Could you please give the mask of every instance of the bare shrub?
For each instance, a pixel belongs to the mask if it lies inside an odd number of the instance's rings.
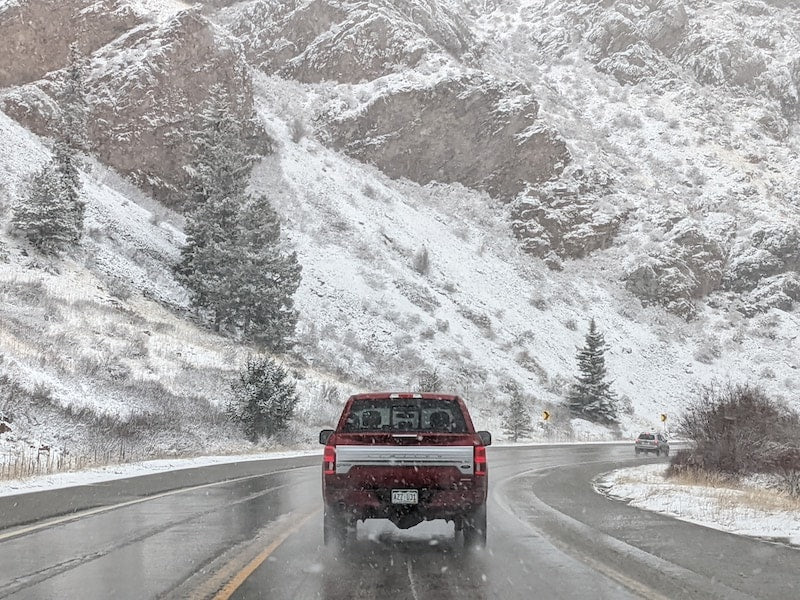
[[[550,393],[560,396],[565,396],[568,389],[571,383],[569,379],[557,373],[554,377],[549,377],[544,387]]]
[[[423,330],[420,334],[420,339],[423,340],[431,340],[435,337],[436,333],[436,331],[432,328],[428,327]]]
[[[433,313],[440,305],[439,300],[425,287],[417,285],[411,282],[398,279],[394,281],[394,285],[403,296],[415,305],[429,313]]]
[[[692,449],[677,452],[668,470],[668,476],[679,475],[696,470],[735,476],[759,473],[772,473],[785,474],[790,484],[796,471],[800,472],[800,416],[781,403],[769,397],[759,388],[747,385],[730,385],[723,387],[706,387],[701,390],[698,398],[678,420],[678,431],[692,442]]]
[[[430,271],[430,257],[427,248],[423,246],[414,256],[412,265],[415,271],[423,275],[428,275]]]
[[[459,307],[459,313],[474,324],[483,331],[485,336],[491,339],[495,336],[492,327],[491,319],[488,315],[474,311],[466,307]]]
[[[529,303],[537,309],[537,310],[542,311],[546,310],[548,306],[546,299],[537,293],[533,293],[529,299]]]
[[[294,118],[290,124],[289,128],[292,141],[295,143],[298,143],[307,135],[308,131],[306,126],[302,120],[298,118]]]
[[[53,395],[53,390],[46,383],[39,383],[35,384],[33,389],[30,393],[30,398],[33,403],[38,404],[52,404],[54,400]]]
[[[698,345],[693,355],[695,360],[708,365],[721,356],[721,348],[718,339],[709,337],[702,339]]]
[[[515,361],[522,367],[536,375],[542,385],[546,385],[549,380],[548,372],[544,368],[530,353],[527,349],[522,349],[515,355]]]
[[[436,368],[430,369],[422,369],[418,374],[418,390],[421,392],[437,392],[442,390],[443,382]]]
[[[377,193],[376,189],[371,185],[369,183],[365,183],[362,188],[362,193],[367,197],[371,199],[376,199]]]
[[[615,129],[640,129],[643,125],[641,117],[629,111],[619,111],[612,120],[612,124]]]
[[[323,382],[318,391],[312,408],[306,411],[305,419],[310,425],[323,427],[335,424],[341,411],[342,399],[342,395],[341,391],[337,385],[327,382]]]

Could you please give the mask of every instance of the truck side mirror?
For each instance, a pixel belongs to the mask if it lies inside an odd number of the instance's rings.
[[[477,434],[483,446],[490,446],[492,442],[492,437],[490,431],[478,431]]]
[[[325,445],[333,434],[335,430],[329,429],[322,429],[319,434],[319,443]]]

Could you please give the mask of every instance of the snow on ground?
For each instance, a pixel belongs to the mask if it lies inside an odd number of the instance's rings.
[[[211,456],[188,458],[172,458],[105,466],[81,471],[51,474],[22,479],[0,481],[0,496],[6,496],[96,483],[169,471],[240,462],[300,457],[321,454],[321,449],[309,449],[306,450],[281,451],[224,456]]]
[[[192,5],[176,0],[129,0],[129,2],[134,9],[141,14],[149,16],[160,22],[166,21],[177,13],[190,7]]]
[[[322,450],[318,447],[313,448],[281,451],[271,451],[238,455],[204,456],[188,458],[170,458],[103,466],[77,471],[54,473],[19,479],[0,480],[0,496],[7,496],[91,484],[125,478],[213,465],[265,460],[271,460],[319,455]],[[508,442],[502,442],[493,445],[504,447],[554,446],[551,442],[531,442],[515,444]],[[588,442],[560,442],[555,445],[582,445]],[[615,444],[619,442],[601,441],[588,443]]]
[[[565,383],[575,374],[575,349],[583,343],[589,317],[594,315],[610,346],[606,362],[617,393],[630,398],[634,415],[622,415],[624,436],[658,426],[660,413],[675,417],[692,397],[695,385],[755,377],[768,361],[776,376],[764,385],[780,394],[791,375],[792,342],[755,339],[745,352],[721,350],[720,360],[700,361],[693,355],[708,335],[729,336],[731,317],[703,313],[691,324],[658,308],[645,307],[617,285],[618,268],[628,253],[626,245],[565,265],[563,272],[549,271],[540,260],[524,255],[511,235],[504,209],[484,194],[456,185],[418,185],[389,177],[321,145],[313,131],[295,144],[287,124],[320,111],[332,95],[370,95],[370,85],[314,90],[279,78],[255,74],[256,108],[280,150],[255,168],[251,182],[253,192],[267,195],[282,217],[285,231],[303,266],[303,281],[297,295],[300,351],[313,367],[365,388],[414,388],[420,370],[436,368],[446,385],[467,397],[475,424],[503,436],[501,418],[506,399],[502,386],[514,380],[533,397],[532,408],[537,413],[548,403],[561,406]],[[413,269],[414,256],[424,247],[429,252],[430,268],[426,274]],[[785,314],[785,337],[799,321],[795,315]],[[577,440],[603,437],[602,431],[578,432]],[[553,427],[570,428],[562,418]]]
[[[685,521],[736,534],[757,537],[800,545],[800,502],[790,500],[773,491],[747,487],[735,488],[679,484],[666,479],[664,475],[666,468],[665,464],[648,464],[619,470],[599,476],[594,483],[596,491],[616,500],[624,501],[635,507],[668,515]]]

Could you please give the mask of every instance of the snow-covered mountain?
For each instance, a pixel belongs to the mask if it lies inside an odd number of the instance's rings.
[[[755,382],[796,404],[800,242],[799,148],[800,8],[777,0],[621,0],[600,3],[577,0],[410,0],[368,3],[342,0],[210,1],[190,6],[174,0],[0,0],[0,136],[0,202],[5,223],[29,176],[47,156],[47,136],[71,40],[92,60],[87,85],[93,125],[89,132],[96,161],[83,170],[90,222],[81,248],[64,260],[49,264],[26,254],[20,241],[3,231],[0,410],[15,411],[14,431],[0,435],[2,442],[103,438],[103,414],[118,429],[131,420],[152,421],[153,451],[177,451],[235,444],[219,412],[230,378],[249,350],[199,329],[188,318],[186,295],[169,273],[183,239],[176,201],[191,145],[193,111],[216,82],[229,88],[236,113],[249,123],[251,147],[263,157],[253,171],[251,187],[272,200],[303,266],[296,351],[284,359],[298,371],[302,401],[295,438],[305,441],[337,411],[332,385],[341,391],[414,387],[420,372],[436,369],[448,386],[469,398],[477,422],[499,434],[507,382],[514,381],[554,415],[553,429],[570,429],[563,398],[590,317],[595,317],[610,346],[606,362],[616,390],[628,405],[623,430],[652,426],[661,412],[674,416],[691,397],[694,387],[714,379]],[[421,250],[428,250],[429,267],[420,269]]]

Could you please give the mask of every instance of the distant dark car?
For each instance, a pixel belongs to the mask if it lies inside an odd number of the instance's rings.
[[[662,453],[668,457],[670,447],[667,439],[662,433],[646,432],[640,433],[635,442],[635,454],[638,455],[643,452],[654,452],[658,457]]]

